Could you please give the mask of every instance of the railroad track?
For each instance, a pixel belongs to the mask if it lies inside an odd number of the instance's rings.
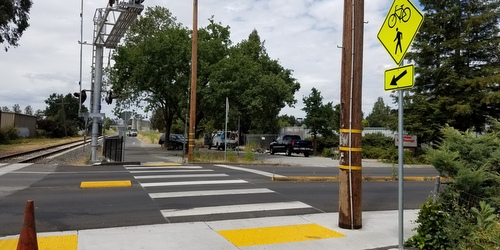
[[[4,156],[0,156],[0,162],[19,163],[32,163],[37,161],[62,152],[82,146],[89,143],[92,140],[88,139],[84,142],[83,140],[80,141],[61,144],[47,147],[39,149],[22,152]]]

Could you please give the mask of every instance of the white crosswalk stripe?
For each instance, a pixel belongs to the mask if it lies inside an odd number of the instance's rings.
[[[159,170],[155,171],[151,170],[146,170],[128,171],[133,174],[146,173],[184,173],[184,172],[188,173],[207,172],[213,172],[213,170],[207,169],[201,169],[197,170]]]
[[[17,163],[15,164],[4,164],[0,165],[0,176],[6,174],[23,168],[29,166],[33,164],[31,163]]]
[[[157,179],[161,178],[161,179],[180,178],[194,178],[213,177],[224,177],[229,175],[223,174],[195,174],[197,175],[189,174],[184,174],[182,175],[155,175],[139,176],[135,176],[135,179]]]
[[[126,166],[127,169],[156,202],[160,208],[162,215],[166,218],[180,218],[175,220],[184,220],[190,216],[203,216],[231,214],[243,214],[257,212],[262,214],[268,211],[302,209],[309,209],[313,207],[298,201],[291,201],[266,188],[258,188],[244,180],[235,178],[223,173],[218,173],[211,169],[206,169],[200,166],[169,166],[165,167],[137,166]],[[264,171],[255,171],[227,165],[216,165],[229,169],[249,172],[268,177]],[[222,188],[227,185],[227,189]]]
[[[205,185],[226,184],[247,183],[246,181],[242,180],[208,180],[206,181],[191,181],[171,182],[160,182],[146,183],[142,183],[140,184],[144,187],[157,187],[172,186],[176,186],[197,185]]]
[[[140,169],[142,170],[147,169],[151,170],[166,169],[202,169],[202,167],[200,166],[144,166],[140,167],[134,166],[127,166],[126,169],[131,170],[136,170]]]
[[[154,199],[165,198],[183,197],[206,196],[228,195],[243,194],[248,194],[267,193],[271,193],[275,192],[266,188],[256,188],[254,189],[238,189],[216,190],[210,190],[190,191],[170,192],[154,193],[150,193],[150,197]]]
[[[199,207],[188,209],[178,210],[180,209],[173,209],[161,210],[164,217],[192,216],[195,215],[203,215],[222,214],[231,213],[250,212],[261,211],[278,210],[289,209],[310,208],[310,206],[301,202],[295,201],[293,202],[282,202],[270,203],[250,204],[223,206],[203,207]]]

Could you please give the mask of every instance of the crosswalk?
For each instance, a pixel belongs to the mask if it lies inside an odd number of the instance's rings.
[[[17,163],[13,164],[5,163],[0,163],[0,176],[17,170],[24,168],[28,166],[32,165],[32,163]]]
[[[246,218],[312,213],[318,213],[316,209],[302,202],[291,200],[267,188],[257,186],[247,181],[230,176],[222,171],[225,167],[235,170],[240,168],[224,165],[219,169],[211,169],[201,166],[124,166],[148,193],[151,198],[155,201],[164,217],[171,222],[201,221]],[[263,175],[266,173],[257,173]]]

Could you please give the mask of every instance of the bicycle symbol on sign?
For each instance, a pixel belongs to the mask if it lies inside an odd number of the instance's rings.
[[[410,19],[411,15],[411,9],[408,7],[406,7],[405,9],[404,4],[402,4],[401,7],[396,6],[393,13],[389,16],[388,23],[389,28],[393,28],[396,24],[398,18],[399,20],[400,21],[406,22]]]

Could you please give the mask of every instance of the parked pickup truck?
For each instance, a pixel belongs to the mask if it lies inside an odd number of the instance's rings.
[[[309,156],[313,151],[312,142],[305,140],[301,140],[300,136],[296,135],[284,135],[277,138],[277,139],[270,143],[269,149],[271,154],[272,155],[279,152],[283,152],[289,156],[293,153],[298,154],[303,153],[305,157],[309,157]]]

